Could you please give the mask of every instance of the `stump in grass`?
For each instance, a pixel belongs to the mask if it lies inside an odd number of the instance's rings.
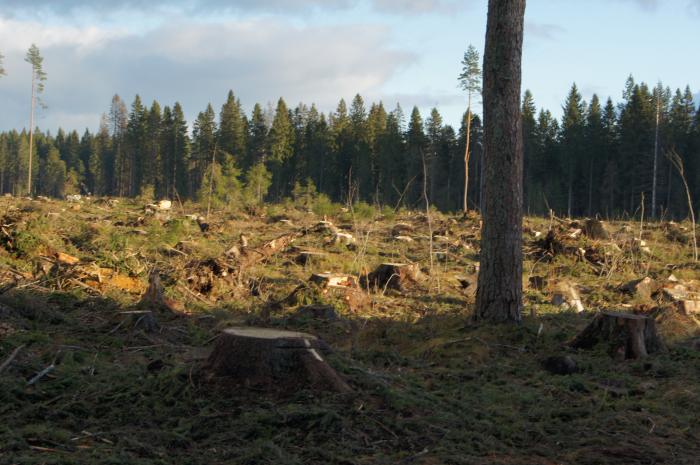
[[[327,346],[315,336],[305,333],[272,329],[248,327],[238,327],[224,330],[217,342],[207,364],[214,376],[228,377],[241,384],[250,387],[260,387],[271,390],[293,391],[300,388],[309,387],[341,393],[349,393],[353,391],[348,385],[324,359],[321,353]]]
[[[642,315],[613,312],[602,312],[597,314],[591,322],[570,344],[573,348],[589,349],[600,343],[607,343],[609,347],[609,352],[613,357],[621,359],[637,359],[659,351],[663,349],[663,344],[657,332],[654,319]]]
[[[413,264],[385,263],[379,265],[375,270],[362,279],[362,287],[366,287],[377,288],[381,290],[388,289],[394,289],[401,292],[405,291],[407,286],[416,283],[419,277],[420,271],[417,265]]]

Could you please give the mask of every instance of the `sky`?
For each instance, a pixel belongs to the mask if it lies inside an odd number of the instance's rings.
[[[190,122],[211,102],[217,113],[231,88],[248,113],[257,101],[265,106],[283,96],[289,106],[315,103],[321,111],[333,111],[341,97],[349,102],[358,92],[367,103],[382,100],[389,110],[399,103],[407,114],[415,104],[426,118],[431,108],[437,107],[446,123],[458,126],[466,105],[466,94],[457,87],[461,59],[469,43],[483,51],[487,4],[484,0],[0,0],[0,48],[7,76],[0,77],[0,132],[29,126],[31,67],[23,59],[32,42],[40,48],[48,78],[43,98],[47,107],[38,111],[36,126],[54,132],[58,128],[95,131],[114,94],[119,94],[129,106],[137,93],[146,104],[156,100],[163,106],[180,101]],[[660,80],[673,89],[689,85],[700,101],[700,63],[697,46],[700,42],[700,0],[527,0],[522,87],[533,92],[536,105],[559,115],[565,96],[574,81],[587,101],[594,93],[618,102],[627,76],[653,84]]]

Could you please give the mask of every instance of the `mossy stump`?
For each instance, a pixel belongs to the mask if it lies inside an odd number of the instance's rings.
[[[637,359],[662,350],[664,346],[657,332],[654,319],[643,315],[615,312],[599,312],[589,324],[570,344],[571,348],[589,349],[601,343],[607,343],[610,355],[618,359]]]
[[[247,387],[279,392],[292,392],[301,388],[330,391],[345,394],[353,391],[337,372],[327,362],[321,354],[328,351],[324,342],[315,336],[307,333],[255,327],[235,327],[224,330],[218,339],[207,363],[207,368],[214,377],[225,377],[236,383]]]

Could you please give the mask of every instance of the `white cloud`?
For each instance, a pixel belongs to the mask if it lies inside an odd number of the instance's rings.
[[[164,106],[180,100],[190,118],[210,102],[219,106],[229,89],[233,89],[248,108],[255,102],[275,101],[282,95],[291,106],[300,101],[317,103],[322,108],[331,109],[342,95],[375,94],[391,76],[415,59],[414,55],[386,47],[388,30],[380,26],[350,25],[315,27],[296,27],[282,20],[268,19],[214,23],[188,22],[162,26],[140,35],[113,29],[45,26],[37,23],[0,19],[0,43],[13,45],[2,52],[7,56],[5,64],[8,74],[0,83],[0,101],[4,103],[0,116],[0,130],[25,126],[29,94],[30,67],[22,60],[30,42],[36,42],[45,58],[44,67],[48,75],[45,98],[49,108],[41,113],[39,124],[43,128],[97,126],[100,113],[106,110],[112,95],[118,93],[129,102],[137,92],[148,103],[155,98]]]

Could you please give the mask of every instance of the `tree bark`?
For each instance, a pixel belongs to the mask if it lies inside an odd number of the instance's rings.
[[[471,92],[469,92],[467,118],[466,137],[465,158],[464,156],[465,166],[465,178],[463,200],[463,213],[467,214],[468,210],[468,197],[469,175],[470,146],[470,136],[471,118],[472,120],[471,111]]]
[[[520,109],[521,65],[525,0],[489,0],[484,63],[484,138],[486,155],[484,165],[483,219],[479,276],[475,319],[496,322],[517,322],[521,321],[522,297],[522,241],[523,145]]]

